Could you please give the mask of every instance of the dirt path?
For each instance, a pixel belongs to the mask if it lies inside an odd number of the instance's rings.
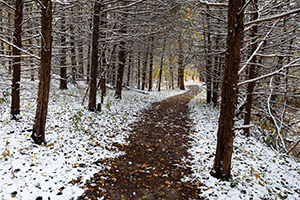
[[[190,124],[188,103],[199,91],[198,86],[190,86],[189,91],[183,94],[172,97],[160,102],[152,104],[150,108],[142,113],[139,121],[132,125],[133,133],[128,139],[130,145],[119,145],[120,150],[124,151],[125,155],[112,160],[98,161],[110,164],[111,169],[95,175],[86,185],[89,189],[78,199],[96,199],[100,197],[106,197],[103,199],[111,199],[115,200],[124,199],[130,199],[134,200],[143,199],[153,200],[160,199],[172,200],[179,199],[199,199],[198,194],[197,185],[189,182],[182,182],[181,180],[185,175],[190,174],[190,170],[182,159],[188,156],[187,150],[188,146],[186,145],[189,140],[187,136],[190,132]]]

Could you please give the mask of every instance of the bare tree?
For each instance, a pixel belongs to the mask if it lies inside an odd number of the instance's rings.
[[[94,4],[93,26],[92,46],[91,66],[91,71],[90,75],[91,75],[89,86],[90,90],[89,97],[89,102],[88,109],[91,111],[96,111],[97,109],[96,104],[97,104],[96,100],[97,88],[98,66],[99,54],[98,56],[99,48],[99,33],[100,17],[101,5],[100,1],[96,1]]]
[[[13,61],[13,69],[12,90],[12,102],[11,109],[12,119],[16,119],[18,114],[20,114],[20,90],[21,70],[21,53],[20,49],[22,48],[22,37],[21,39],[22,29],[23,9],[23,0],[18,0],[16,1],[15,10],[14,33],[14,37],[13,44],[14,42],[13,51],[13,56],[14,54]]]
[[[31,136],[35,143],[38,144],[46,143],[45,134],[45,127],[47,115],[49,98],[50,84],[51,61],[52,55],[52,4],[51,0],[42,0],[40,6],[42,11],[41,30],[42,35],[41,56],[41,64],[39,84],[38,90],[37,107],[35,119],[35,123],[33,128],[33,132]]]
[[[217,137],[217,147],[214,162],[213,168],[211,172],[212,176],[228,180],[231,175],[231,159],[233,150],[234,124],[235,110],[236,106],[237,92],[238,72],[240,61],[240,53],[243,35],[244,26],[243,21],[244,14],[242,9],[245,1],[235,0],[229,0],[228,13],[228,23],[227,48],[225,64],[225,70],[223,79],[221,108],[220,113],[218,130]]]

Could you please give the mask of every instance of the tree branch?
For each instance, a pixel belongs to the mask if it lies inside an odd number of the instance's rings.
[[[11,43],[8,41],[0,37],[0,40],[4,42],[9,45],[14,47],[28,55],[33,57],[39,60],[41,59],[41,58],[33,54],[32,54],[29,52],[18,47],[12,43]]]
[[[289,15],[293,14],[298,13],[300,12],[300,9],[295,9],[297,10],[292,10],[292,11],[276,15],[270,16],[265,18],[259,19],[252,21],[249,22],[244,25],[246,26],[250,26],[254,24],[257,24],[262,22],[269,21],[280,18],[282,18]]]
[[[2,3],[6,6],[12,10],[16,11],[14,10],[16,9],[2,0],[0,0],[0,3]]]
[[[248,84],[252,82],[256,82],[256,81],[270,77],[275,75],[279,73],[283,70],[289,67],[292,67],[294,63],[295,63],[300,60],[300,58],[297,59],[291,62],[279,69],[275,71],[265,75],[252,79],[248,80],[238,83],[237,87],[239,87],[243,85]]]

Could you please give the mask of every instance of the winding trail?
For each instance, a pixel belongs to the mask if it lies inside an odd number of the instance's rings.
[[[141,113],[139,121],[131,125],[132,133],[128,139],[128,145],[118,145],[121,151],[126,153],[122,156],[111,160],[97,161],[100,163],[105,163],[111,166],[109,170],[99,172],[85,184],[87,189],[79,199],[96,199],[102,197],[115,200],[124,199],[130,199],[134,200],[143,199],[153,200],[160,199],[174,200],[189,199],[199,199],[199,190],[197,189],[198,183],[182,182],[181,179],[185,176],[192,173],[183,158],[188,157],[188,148],[187,144],[189,140],[188,136],[191,131],[191,121],[189,118],[189,112],[188,103],[200,90],[198,86],[189,86],[189,91],[183,94],[172,97],[160,102],[154,103],[149,109],[145,110]]]

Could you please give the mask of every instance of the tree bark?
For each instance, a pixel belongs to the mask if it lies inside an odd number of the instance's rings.
[[[212,59],[210,55],[209,54],[211,51],[211,42],[210,27],[210,23],[209,16],[210,18],[208,11],[209,13],[209,6],[207,6],[206,24],[206,26],[207,26],[205,35],[207,39],[207,43],[205,43],[206,57],[206,90],[207,96],[206,101],[207,99],[207,104],[210,104],[212,100]]]
[[[41,67],[40,72],[38,92],[37,107],[34,127],[33,128],[33,132],[31,136],[36,144],[42,144],[42,143],[46,144],[45,135],[45,129],[48,106],[50,86],[51,59],[52,57],[52,4],[51,0],[42,0],[42,16],[41,25],[42,29],[41,31],[42,35],[41,56]]]
[[[171,77],[170,84],[171,82],[170,87],[173,91],[174,89],[174,76],[173,67],[170,66],[170,79]]]
[[[61,32],[61,39],[60,37],[61,47],[60,64],[60,89],[67,89],[67,70],[66,65],[67,61],[66,56],[66,45],[67,47],[66,39],[65,30],[66,32],[65,18],[64,13],[62,13],[61,22],[60,30]]]
[[[102,52],[103,50],[102,57],[101,61],[102,59],[100,70],[101,78],[100,76],[101,84],[101,103],[104,103],[104,96],[106,96],[106,78],[107,66],[106,53],[107,51],[105,45],[106,44],[102,45]],[[107,16],[106,13],[104,13],[101,15],[101,19],[100,22],[101,28],[106,28],[106,20]],[[106,36],[106,33],[103,31],[101,31],[100,34],[101,39],[104,40],[105,40]]]
[[[245,107],[244,124],[245,125],[249,125],[250,123],[251,116],[251,112],[253,97],[253,93],[255,85],[255,84],[256,83],[252,82],[248,84],[247,89],[247,95]],[[252,79],[256,77],[255,70],[256,70],[256,66],[255,64],[257,61],[257,57],[254,55],[251,61],[250,60],[251,66],[250,64],[248,79]],[[251,20],[257,20],[258,18],[258,4],[257,0],[253,0],[252,3],[252,16]],[[251,38],[255,38],[258,32],[258,30],[257,26],[253,26],[251,33]],[[251,51],[251,55],[254,53],[257,48],[257,41],[255,41],[256,39],[253,42],[252,40]],[[247,129],[244,129],[244,134],[247,136],[249,136],[250,132],[249,128],[245,128]]]
[[[12,95],[11,93],[12,98],[11,111],[12,119],[17,119],[17,115],[21,114],[20,113],[20,89],[21,69],[21,53],[19,49],[17,49],[22,47],[22,37],[21,39],[22,29],[23,9],[23,0],[17,0],[16,3],[15,11],[14,32],[14,38],[13,42],[16,47],[13,47],[13,56],[14,54],[13,61],[13,69],[12,90]]]
[[[161,91],[162,74],[163,67],[164,63],[164,53],[166,44],[166,40],[165,38],[163,45],[161,60],[159,74],[158,90],[159,91]]]
[[[125,41],[121,41],[120,44],[119,61],[117,74],[117,78],[116,89],[114,97],[117,99],[121,99],[122,97],[122,87],[123,81],[124,71],[126,60],[126,45]],[[124,31],[123,33],[125,33]]]
[[[97,0],[94,4],[94,14],[93,19],[92,48],[91,65],[90,76],[90,80],[89,89],[90,87],[89,102],[88,109],[91,111],[96,112],[97,110],[96,93],[97,95],[97,86],[98,68],[98,64],[99,54],[98,56],[99,48],[98,50],[99,42],[99,29],[100,17],[101,3]]]
[[[88,47],[87,52],[87,78],[86,80],[88,85],[90,82],[90,73],[91,69],[90,71],[91,67],[91,45],[92,47],[91,42],[91,41],[92,40],[88,39],[88,42],[87,49]],[[92,29],[92,23],[90,23],[90,29]]]
[[[71,67],[72,71],[71,75],[73,83],[76,83],[77,71],[77,63],[76,54],[75,37],[75,31],[74,24],[71,24],[70,27],[70,38],[71,54]],[[74,12],[73,10],[72,8],[72,12]]]
[[[178,81],[179,89],[181,90],[185,90],[184,81],[184,62],[183,49],[183,45],[181,40],[181,36],[180,34],[179,44],[179,48],[178,65]]]
[[[154,54],[153,56],[154,46],[153,48],[154,44],[154,39],[153,35],[150,39],[150,56],[149,71],[149,86],[148,91],[152,91],[152,85],[153,79],[152,81],[153,77],[152,79],[153,71],[153,60]]]
[[[132,66],[132,52],[131,52],[129,57],[128,64],[127,77],[127,81],[126,86],[129,87],[130,85],[131,70]]]
[[[4,11],[2,6],[0,9],[0,24],[3,24],[5,21],[4,15],[5,17]],[[3,55],[5,54],[5,50],[4,43],[3,41],[0,41],[0,54]],[[1,25],[0,29],[0,33],[4,33],[4,29]],[[5,62],[0,61],[0,65],[3,65],[4,67],[5,63]]]
[[[145,52],[144,60],[144,64],[142,74],[142,86],[141,90],[145,90],[146,82],[146,73],[148,62],[148,52]]]
[[[124,38],[120,43],[119,48],[120,48],[119,57],[118,71],[117,76],[117,80],[115,93],[114,97],[117,99],[121,99],[122,97],[122,87],[123,81],[124,71],[126,60],[126,43]],[[126,33],[126,27],[123,23],[123,26],[120,31],[121,35],[123,35],[123,37]]]
[[[238,70],[240,62],[240,52],[243,34],[244,27],[243,22],[243,11],[240,11],[244,4],[244,0],[229,0],[228,15],[228,26],[227,45],[225,65],[225,69],[222,88],[222,96],[221,107],[217,137],[217,147],[214,162],[213,168],[211,172],[211,175],[217,178],[228,180],[231,176],[231,161],[233,149],[233,144],[234,130],[233,132],[237,93]]]
[[[221,60],[221,55],[217,54],[215,57],[214,63],[213,76],[213,89],[212,102],[214,107],[216,107],[218,104],[219,90],[219,86],[221,71],[221,65],[222,67]],[[219,44],[221,39],[220,33],[219,35],[217,32],[216,39],[216,50],[217,52],[220,48]],[[217,21],[220,23],[220,20]]]
[[[138,64],[137,62],[138,68],[137,77],[138,81],[137,79],[138,89],[140,89],[141,85],[141,80],[140,82],[141,76],[141,53],[139,53],[138,56],[138,62],[137,60]]]

